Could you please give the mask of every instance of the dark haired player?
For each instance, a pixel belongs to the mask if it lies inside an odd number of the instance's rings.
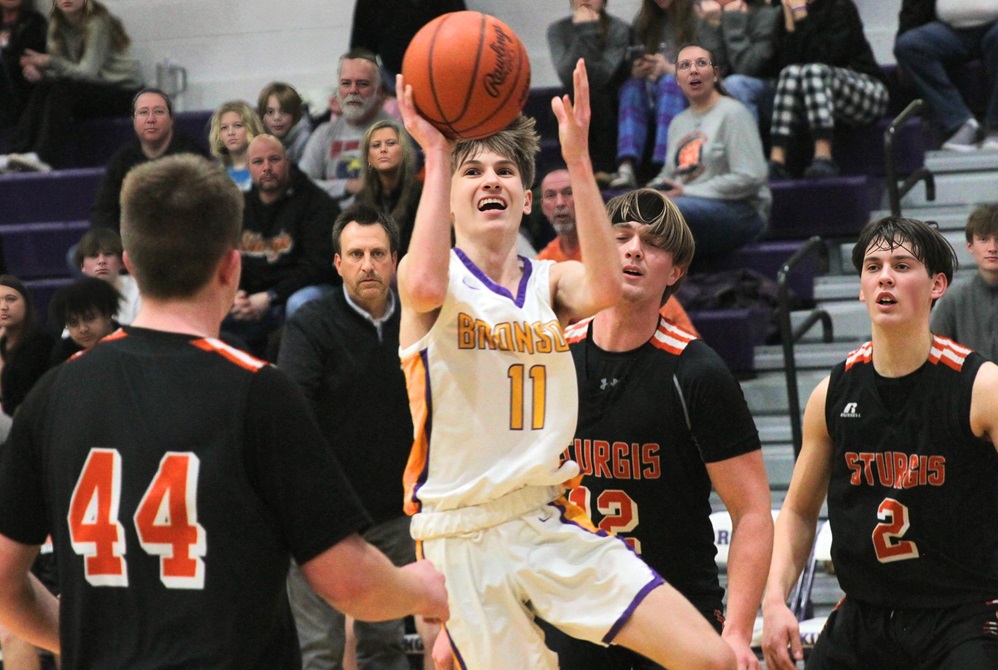
[[[585,509],[599,529],[622,538],[702,613],[734,651],[741,669],[760,667],[750,644],[770,558],[773,531],[769,490],[758,434],[738,384],[719,356],[699,339],[660,317],[659,309],[677,288],[694,254],[694,239],[678,208],[660,192],[642,188],[612,199],[607,206],[622,264],[623,295],[617,303],[565,332],[575,362],[579,391],[579,420],[568,456],[582,467],[582,485],[572,491],[569,499]],[[613,669],[662,667],[620,647],[602,648],[573,639],[557,631],[545,631],[563,670],[604,670]],[[722,614],[723,590],[719,584],[708,499],[713,485],[732,516],[734,532],[730,550],[727,619]]]
[[[292,555],[314,589],[339,609],[365,620],[397,618],[411,612],[446,619],[447,609],[443,578],[425,561],[399,569],[357,535],[369,520],[321,435],[297,386],[279,371],[215,339],[239,285],[242,196],[224,171],[195,156],[174,156],[134,168],[125,179],[123,195],[124,262],[137,281],[144,301],[135,323],[43,377],[20,408],[0,460],[0,622],[28,641],[62,654],[63,668],[299,668],[301,661],[284,583]],[[28,567],[49,533],[54,540],[62,598],[58,602],[28,576]]]
[[[872,340],[850,354],[813,392],[805,410],[803,448],[777,523],[772,564],[764,600],[764,652],[769,670],[790,670],[802,656],[797,623],[784,602],[810,553],[819,512],[825,495],[833,539],[832,556],[845,597],[833,611],[806,665],[810,669],[944,670],[998,668],[998,455],[994,445],[998,432],[998,368],[973,351],[929,331],[930,309],[949,286],[955,263],[954,251],[936,229],[916,220],[888,217],[866,225],[853,251],[853,262],[861,276],[860,300],[865,301],[872,325]]]

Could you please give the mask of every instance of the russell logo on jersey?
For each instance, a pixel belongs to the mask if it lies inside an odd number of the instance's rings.
[[[847,403],[844,407],[840,417],[845,418],[860,418],[861,414],[857,411],[858,403],[852,402],[851,403]]]

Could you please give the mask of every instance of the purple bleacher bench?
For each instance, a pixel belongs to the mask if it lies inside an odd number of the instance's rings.
[[[10,224],[0,226],[0,238],[8,271],[23,280],[69,276],[66,260],[67,250],[77,242],[89,228],[89,222],[85,220]]]
[[[48,305],[53,295],[61,288],[73,282],[73,278],[67,277],[55,278],[29,280],[25,282],[32,295],[37,316],[40,323],[54,334],[60,333],[62,328],[54,328],[51,324],[47,324],[48,312]]]
[[[803,240],[766,240],[750,243],[723,256],[701,263],[694,262],[693,273],[726,271],[744,268],[750,268],[774,281],[778,280],[778,274],[784,263],[804,244]],[[805,300],[814,299],[814,278],[824,271],[817,257],[812,254],[799,265],[790,280],[790,287],[798,298]]]
[[[766,234],[767,239],[785,240],[790,239],[802,240],[816,234],[826,238],[855,237],[870,218],[871,212],[879,206],[883,192],[882,180],[864,175],[853,175],[813,180],[799,180],[771,182],[773,204],[769,228]]]
[[[703,341],[716,351],[734,373],[743,376],[751,374],[754,369],[754,347],[764,343],[772,321],[773,311],[755,308],[736,308],[721,310],[695,310],[688,313],[691,320],[699,332]]]
[[[56,171],[48,173],[15,173],[0,175],[0,225],[23,223],[88,219],[104,172],[103,166]]]

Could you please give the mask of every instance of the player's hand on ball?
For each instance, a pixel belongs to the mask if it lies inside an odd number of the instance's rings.
[[[414,614],[418,614],[431,623],[443,623],[449,619],[449,607],[444,575],[440,572],[428,560],[419,560],[402,568],[423,585],[423,598],[419,608]]]
[[[559,136],[563,157],[568,164],[581,158],[589,159],[588,134],[590,121],[589,84],[584,60],[580,58],[573,73],[574,87],[574,100],[567,95],[552,99],[552,108],[559,125]]]
[[[447,151],[451,151],[453,147],[453,141],[449,140],[435,127],[419,114],[415,106],[411,85],[406,85],[401,74],[396,76],[396,90],[402,94],[398,96],[399,108],[405,128],[425,153],[435,148]]]

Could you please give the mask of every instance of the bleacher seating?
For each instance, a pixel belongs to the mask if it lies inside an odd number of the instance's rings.
[[[12,174],[0,176],[0,236],[9,270],[25,277],[38,293],[42,310],[52,287],[68,280],[64,251],[83,231],[107,160],[119,146],[133,137],[131,118],[92,119],[78,124],[70,159],[75,167],[46,174]],[[882,130],[913,96],[902,84],[896,66],[886,66],[885,71],[891,96],[889,116],[866,128],[841,128],[834,145],[835,157],[843,170],[842,177],[812,181],[798,180],[772,183],[773,209],[770,225],[762,240],[695,270],[706,271],[751,267],[774,280],[782,263],[804,239],[816,234],[834,240],[854,236],[880,205],[883,189]],[[750,310],[699,311],[692,316],[699,330],[737,372],[752,372],[752,346],[762,343],[766,328]],[[551,98],[564,92],[558,87],[532,89],[524,112],[536,118],[542,138],[538,175],[560,160],[556,120],[550,106]],[[897,140],[899,173],[906,174],[923,164],[925,149],[933,141],[925,123],[918,118],[910,120],[902,129]],[[973,110],[982,111],[986,101],[981,64],[973,64],[953,74]],[[205,142],[210,111],[176,112],[174,126]],[[792,288],[798,297],[809,300],[813,294],[812,279],[821,269],[814,266],[795,279]],[[0,153],[7,152],[10,130],[0,131]]]

